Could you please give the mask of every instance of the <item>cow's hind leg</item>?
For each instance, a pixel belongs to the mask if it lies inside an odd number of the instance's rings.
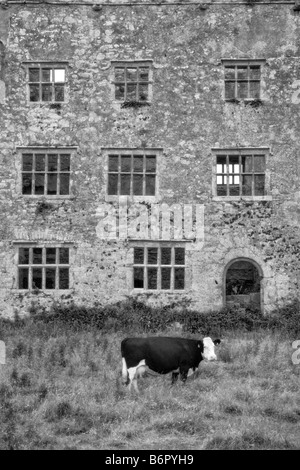
[[[137,393],[139,392],[137,384],[137,367],[132,367],[128,369],[129,383],[129,390],[131,391],[132,384]]]
[[[188,366],[184,366],[180,367],[180,378],[183,383],[185,383],[187,379],[189,368]]]
[[[173,386],[174,382],[175,384],[178,378],[179,372],[172,372],[172,380],[171,382]]]
[[[128,372],[126,362],[124,357],[122,357],[122,382],[124,385],[128,385],[129,381],[128,376]]]

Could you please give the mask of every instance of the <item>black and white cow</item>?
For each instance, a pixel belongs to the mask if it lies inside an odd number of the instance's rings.
[[[209,336],[202,340],[188,339],[176,337],[147,337],[145,338],[127,338],[123,340],[121,344],[122,364],[122,375],[123,383],[129,384],[129,390],[133,384],[136,391],[138,391],[137,382],[137,378],[150,369],[150,370],[159,374],[166,374],[172,372],[172,385],[177,379],[179,374],[182,381],[185,382],[190,372],[194,372],[198,369],[199,363],[203,360],[212,361],[217,359],[215,352],[215,345],[221,344],[219,339],[213,341]]]

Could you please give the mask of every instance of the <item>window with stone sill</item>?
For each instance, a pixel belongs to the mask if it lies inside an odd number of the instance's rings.
[[[114,72],[114,77],[113,79],[115,100],[125,104],[128,103],[147,104],[150,100],[150,89],[152,69],[151,67],[152,63],[151,61],[137,61],[135,62],[113,62]]]
[[[52,151],[45,151],[36,149],[38,150],[22,152],[22,194],[32,196],[36,195],[51,196],[66,196],[70,194],[70,165],[71,155],[69,151],[63,149]]]
[[[243,149],[241,150],[219,150],[216,156],[216,187],[215,196],[266,196],[266,190],[265,174],[266,166],[266,151],[260,150]]]
[[[18,248],[18,289],[32,290],[37,289],[43,290],[47,289],[54,290],[62,290],[69,289],[69,271],[70,267],[69,262],[69,247],[54,247],[24,246]]]
[[[66,75],[67,65],[66,63],[31,63],[27,65],[27,72],[28,94],[29,102],[44,103],[54,103],[59,104],[65,102]]]
[[[261,67],[265,60],[229,60],[223,59],[225,88],[225,101],[242,100],[260,100],[261,96]]]
[[[108,196],[118,195],[119,196],[155,196],[156,192],[157,162],[157,155],[155,151],[151,150],[141,150],[118,151],[120,152],[113,151],[108,153]]]
[[[185,249],[181,247],[167,247],[169,246],[157,247],[134,247],[133,278],[133,288],[146,290],[148,291],[181,290],[185,290]]]

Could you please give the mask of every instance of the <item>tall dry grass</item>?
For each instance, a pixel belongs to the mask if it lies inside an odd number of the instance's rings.
[[[0,369],[0,449],[148,449],[165,450],[198,449],[291,449],[300,447],[300,403],[299,386],[300,366],[292,363],[292,341],[277,333],[265,331],[239,332],[227,332],[218,350],[218,363],[201,363],[199,374],[188,379],[186,384],[179,383],[171,387],[170,376],[146,377],[140,380],[140,394],[129,393],[121,383],[120,343],[125,335],[119,332],[104,333],[90,329],[75,331],[68,326],[54,325],[46,326],[33,320],[23,325],[3,326],[0,338],[5,340],[7,348],[7,364]],[[155,333],[173,335],[179,333],[170,329]]]

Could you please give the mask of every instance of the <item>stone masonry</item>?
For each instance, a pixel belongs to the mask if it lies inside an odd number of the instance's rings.
[[[0,240],[0,311],[3,316],[25,315],[32,304],[49,307],[54,299],[88,305],[112,303],[130,297],[157,304],[180,303],[207,313],[226,305],[226,275],[228,267],[238,260],[254,266],[259,279],[260,308],[266,313],[299,297],[300,149],[300,15],[291,4],[217,2],[204,5],[196,2],[169,3],[165,2],[111,2],[96,9],[91,2],[0,2],[0,201],[1,211]],[[113,238],[100,237],[105,208],[119,209],[120,198],[107,196],[109,148],[157,154],[156,196],[122,196],[128,206],[128,223],[134,222],[134,210],[129,210],[136,203],[148,210],[151,204],[185,205],[192,207],[194,224],[196,205],[203,210],[203,231],[200,242],[192,238],[151,240],[147,231],[141,236],[120,235],[120,226]],[[185,247],[185,272],[184,289],[134,289],[133,278],[134,247],[149,247],[154,246]],[[22,193],[22,154],[40,150],[66,149],[71,154],[70,195],[29,195]],[[216,193],[216,153],[237,153],[241,148],[243,152],[264,151],[266,155],[264,195],[220,196]],[[36,247],[69,247],[69,289],[20,289],[18,249]],[[149,105],[124,107],[115,99],[114,63],[139,63],[151,63],[151,83],[149,87]],[[31,102],[28,96],[28,63],[66,64],[65,100],[58,105],[45,101]],[[260,100],[225,100],[224,79],[226,61],[261,61]],[[247,281],[252,272],[241,266]]]

